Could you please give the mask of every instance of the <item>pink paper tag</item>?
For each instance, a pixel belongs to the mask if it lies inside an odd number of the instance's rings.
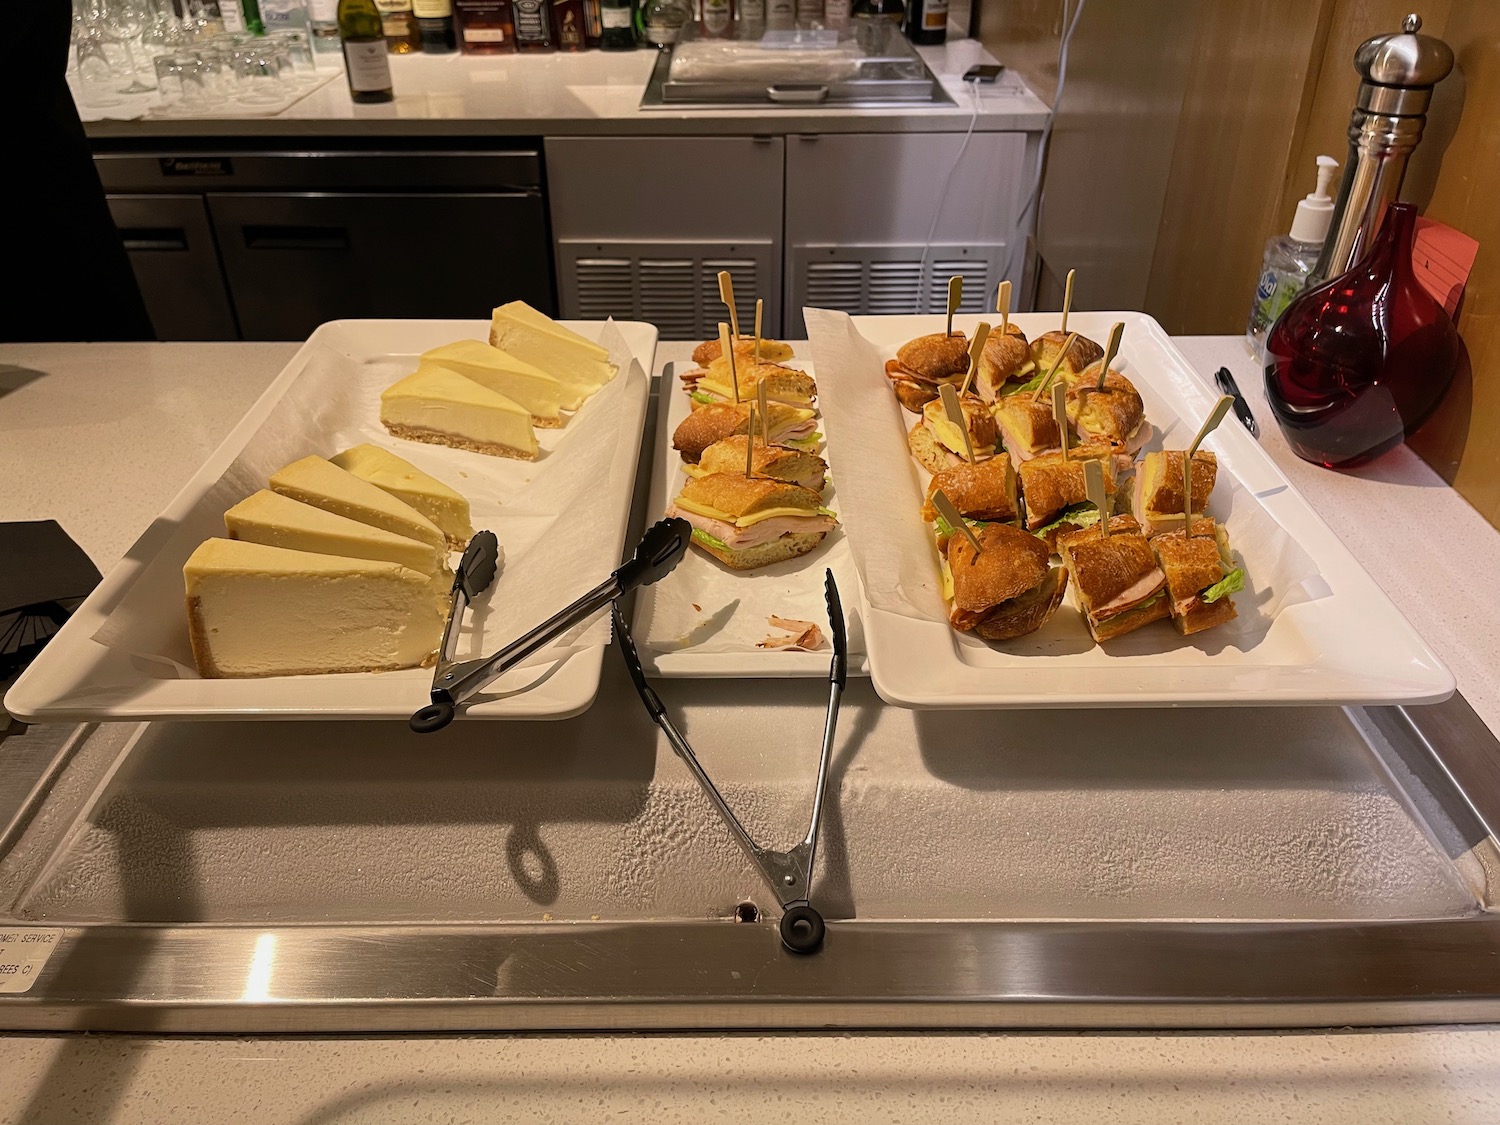
[[[1440,303],[1452,318],[1477,255],[1478,245],[1476,240],[1442,223],[1419,217],[1416,221],[1416,232],[1413,250],[1414,271],[1419,281],[1432,297]]]

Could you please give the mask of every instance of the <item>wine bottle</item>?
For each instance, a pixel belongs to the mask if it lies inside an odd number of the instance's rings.
[[[948,11],[948,0],[910,0],[905,30],[907,38],[915,45],[939,45],[945,43]]]
[[[600,9],[602,26],[600,47],[604,50],[634,50],[637,45],[634,24],[634,14],[632,0],[601,0]]]
[[[414,13],[421,41],[421,48],[424,53],[449,53],[457,50],[452,4],[452,0],[412,0]]]
[[[337,16],[351,98],[357,103],[378,103],[393,101],[394,95],[382,18],[374,0],[339,0]]]

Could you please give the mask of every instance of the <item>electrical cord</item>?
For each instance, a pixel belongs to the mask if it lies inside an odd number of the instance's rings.
[[[934,236],[943,210],[948,200],[956,173],[968,148],[977,124],[980,109],[979,82],[977,78],[965,79],[971,93],[971,117],[959,149],[947,172],[942,189],[935,205],[924,244],[923,254],[919,268],[919,278],[925,279]],[[932,292],[929,284],[927,292]]]

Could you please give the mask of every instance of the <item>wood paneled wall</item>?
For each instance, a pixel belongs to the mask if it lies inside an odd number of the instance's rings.
[[[1072,265],[1081,269],[1076,301],[1083,308],[1143,308],[1176,334],[1243,332],[1265,240],[1288,229],[1296,202],[1312,188],[1316,154],[1347,158],[1346,128],[1359,80],[1352,67],[1353,49],[1368,36],[1398,29],[1413,0],[1090,0],[1073,42],[1065,96],[1053,140],[1037,246],[1040,259],[1038,308],[1057,307],[1057,277]],[[1436,416],[1410,443],[1490,520],[1500,527],[1500,391],[1500,96],[1500,0],[1432,0],[1417,5],[1426,32],[1445,38],[1457,54],[1457,72],[1438,88],[1423,144],[1412,161],[1403,193],[1425,213],[1478,239],[1482,247],[1457,320],[1471,360]],[[1050,99],[1065,0],[981,0],[980,35],[988,48]]]

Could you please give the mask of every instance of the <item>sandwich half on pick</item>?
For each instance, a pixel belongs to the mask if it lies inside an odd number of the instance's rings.
[[[911,453],[924,468],[934,473],[966,462],[970,447],[976,461],[991,459],[995,453],[996,433],[995,422],[986,405],[973,394],[961,396],[959,401],[968,434],[968,446],[965,442],[964,430],[950,420],[940,399],[934,399],[921,408],[922,418],[909,432],[908,443]]]
[[[1235,618],[1237,613],[1230,595],[1244,589],[1245,572],[1234,563],[1224,528],[1208,517],[1194,520],[1192,537],[1186,537],[1181,528],[1155,536],[1149,542],[1166,577],[1172,623],[1180,634],[1189,635],[1211,628]]]
[[[794,351],[791,345],[762,337],[759,355],[762,362],[779,364],[793,357]],[[701,367],[707,367],[722,357],[722,342],[716,338],[700,343],[693,352],[692,361]],[[748,360],[753,362],[755,354],[755,337],[742,335],[733,340],[732,349],[737,361]]]
[[[960,383],[968,371],[968,339],[962,332],[949,335],[935,333],[918,337],[898,348],[896,359],[886,362],[886,373],[902,406],[913,412],[921,412],[923,406],[937,398],[939,385],[944,382]]]
[[[679,424],[673,436],[673,445],[688,462],[697,463],[708,447],[728,437],[746,433],[751,402],[710,404],[692,412]],[[809,408],[798,408],[779,403],[769,403],[766,416],[762,419],[757,411],[756,433],[774,444],[788,445],[797,448],[815,448],[818,437],[816,426],[816,412]]]
[[[753,452],[752,475],[792,483],[820,494],[826,486],[828,464],[817,454],[784,446],[766,444],[757,437]],[[699,477],[717,473],[745,476],[747,435],[740,434],[723,439],[704,451],[697,465],[685,466],[689,476]]]
[[[764,383],[768,400],[804,408],[813,405],[817,392],[815,381],[803,371],[775,363],[754,363],[746,360],[737,365],[736,372],[741,401],[756,399],[759,386]],[[697,369],[682,376],[694,408],[716,403],[733,402],[735,396],[727,361],[717,359],[705,369]]]
[[[935,525],[940,551],[944,548],[948,538],[955,529],[949,527],[932,503],[933,495],[941,489],[960,515],[970,520],[1018,525],[1020,521],[1020,510],[1015,471],[1008,459],[997,457],[972,465],[966,463],[934,474],[928,486],[926,501],[922,509],[923,519]]]
[[[1109,523],[1110,535],[1103,536],[1099,524],[1064,534],[1058,537],[1057,549],[1075,587],[1075,595],[1090,632],[1096,641],[1107,641],[1170,615],[1165,576],[1158,566],[1151,547],[1132,516],[1114,516]]]
[[[996,399],[991,409],[1000,439],[1013,465],[1018,469],[1024,462],[1046,452],[1060,448],[1060,432],[1050,404],[1032,400],[1031,394],[1015,394]]]
[[[1146,455],[1137,471],[1133,501],[1133,510],[1147,536],[1183,528],[1186,497],[1184,493],[1184,450],[1152,452]],[[1214,452],[1200,449],[1194,453],[1191,468],[1192,513],[1195,519],[1204,514],[1216,483],[1217,463]]]
[[[985,524],[972,526],[982,550],[977,553],[965,534],[953,534],[947,543],[944,556],[945,585],[951,584],[950,625],[961,632],[971,632],[985,640],[1000,641],[1015,638],[1039,629],[1059,607],[1068,581],[1064,569],[1049,566],[1049,550],[1033,535],[1004,524]]]
[[[988,336],[976,370],[974,389],[981,399],[987,402],[993,402],[1000,397],[1017,393],[1038,372],[1026,339],[1017,327],[1011,326],[1005,333],[993,332]]]
[[[1106,493],[1112,500],[1116,487],[1112,447],[1104,443],[1093,443],[1068,450],[1068,459],[1064,461],[1060,452],[1044,453],[1022,463],[1018,473],[1026,510],[1026,530],[1043,539],[1054,550],[1060,534],[1097,524],[1101,515],[1088,499],[1083,465],[1086,460],[1097,460],[1101,463]]]
[[[813,551],[836,524],[834,513],[822,507],[818,493],[786,482],[725,474],[712,474],[689,480],[666,514],[686,519],[693,526],[692,543],[735,570],[749,570],[790,559]]]
[[[1095,341],[1079,335],[1058,366],[1059,373],[1064,380],[1071,383],[1077,380],[1089,365],[1097,362],[1103,358],[1103,349]],[[1061,352],[1069,334],[1062,331],[1055,330],[1046,333],[1031,342],[1030,346],[1032,357],[1038,369],[1044,372],[1050,370]]]
[[[1112,370],[1107,373],[1103,390],[1098,386],[1098,365],[1094,364],[1079,380],[1068,386],[1066,408],[1068,419],[1082,441],[1105,440],[1131,454],[1136,453],[1150,436],[1151,427],[1146,423],[1143,400],[1134,385],[1122,375]]]

